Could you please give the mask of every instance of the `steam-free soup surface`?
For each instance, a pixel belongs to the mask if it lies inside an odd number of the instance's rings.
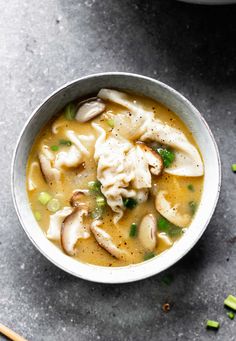
[[[49,228],[50,216],[55,215],[66,207],[70,214],[59,219],[60,235],[50,239],[64,252],[82,262],[106,266],[122,266],[142,262],[159,254],[170,248],[185,232],[193,219],[200,202],[203,183],[203,176],[201,172],[190,176],[175,175],[175,169],[179,168],[185,175],[185,153],[182,160],[178,155],[179,147],[171,146],[152,139],[151,132],[148,138],[142,138],[146,131],[141,131],[137,138],[128,131],[130,122],[125,119],[134,114],[135,108],[131,109],[107,99],[104,95],[101,101],[105,106],[105,110],[97,116],[86,122],[79,122],[75,116],[78,106],[79,100],[71,104],[59,113],[41,130],[32,147],[29,157],[27,168],[27,187],[30,205],[38,223],[46,235]],[[132,193],[132,189],[143,194],[140,201],[135,193],[129,198],[122,196],[122,206],[117,209],[108,203],[111,198],[105,188],[106,172],[109,176],[109,171],[102,163],[107,151],[104,146],[104,153],[96,157],[95,152],[101,153],[105,142],[110,137],[118,138],[122,133],[122,147],[127,140],[131,145],[123,155],[128,155],[130,148],[137,147],[140,142],[141,147],[158,154],[157,160],[162,161],[160,174],[156,175],[150,172],[151,165],[148,169],[151,177],[151,188],[133,189],[134,179],[123,187]],[[164,125],[176,129],[183,134],[196,153],[200,154],[197,146],[191,133],[177,115],[159,103],[151,99],[132,94],[126,95],[126,99],[143,111],[147,112]],[[85,209],[85,214],[81,216],[83,228],[83,235],[71,241],[70,226],[67,217],[76,211]],[[113,245],[124,254],[119,255],[110,253],[106,246],[95,238],[95,233],[89,229],[94,222],[96,226],[108,234]],[[71,165],[66,161],[71,157],[79,160],[79,156],[73,155],[70,147],[79,148],[69,137],[68,130],[73,132],[87,152],[74,166],[72,160]],[[144,232],[144,239],[149,232],[155,236],[147,236],[148,241],[143,241],[140,226],[144,217],[151,214],[156,229]],[[44,174],[44,167],[39,157],[43,152],[51,168],[58,170],[58,178]],[[164,193],[164,199],[169,205],[163,212],[157,209],[157,194]],[[96,147],[96,141],[101,135],[96,127],[100,126],[105,133],[105,139],[102,144]],[[187,226],[179,226],[168,220],[170,214],[177,222],[187,220]],[[78,190],[79,198],[74,207],[71,201],[73,193]],[[63,241],[61,233],[65,233],[67,228],[69,232]],[[141,160],[136,168],[143,170]],[[186,167],[190,167],[191,159],[186,162]],[[134,127],[136,132],[143,127]],[[112,153],[116,154],[116,150],[111,147]],[[184,162],[180,168],[178,162]],[[115,119],[121,114],[121,119]],[[168,170],[174,169],[172,174]]]

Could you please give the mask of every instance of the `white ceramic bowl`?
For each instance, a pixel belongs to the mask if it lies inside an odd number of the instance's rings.
[[[35,110],[26,123],[19,137],[13,158],[12,167],[12,194],[16,212],[25,231],[32,242],[45,257],[62,269],[78,277],[96,282],[109,283],[123,283],[143,279],[156,274],[168,268],[184,256],[197,242],[205,230],[212,216],[219,196],[221,177],[220,161],[217,146],[213,136],[207,124],[196,108],[182,95],[170,87],[156,80],[135,74],[121,73],[102,73],[78,79],[64,86],[52,94]],[[156,257],[145,262],[124,267],[108,267],[96,266],[82,263],[66,255],[50,241],[46,237],[35,220],[29,205],[26,189],[26,164],[30,149],[38,133],[48,120],[68,103],[78,98],[95,93],[103,87],[128,90],[148,96],[162,103],[178,114],[192,132],[200,148],[205,163],[205,178],[202,199],[195,217],[190,227],[180,240],[173,245],[173,247]]]

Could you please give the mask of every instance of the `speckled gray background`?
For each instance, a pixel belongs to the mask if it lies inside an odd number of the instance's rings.
[[[236,294],[236,174],[231,173],[230,166],[236,159],[236,6],[216,7],[202,7],[166,0],[145,1],[141,0],[89,0],[85,1],[67,0],[14,0],[6,1],[0,0],[0,64],[1,72],[0,95],[0,153],[1,157],[0,256],[0,322],[13,328],[28,339],[33,341],[76,340],[82,341],[99,340],[120,341],[171,340],[236,340],[236,321],[230,321],[223,306],[223,299],[230,293]],[[18,134],[32,111],[49,93],[66,82],[83,75],[101,71],[122,71],[135,72],[154,77],[172,86],[189,98],[199,109],[210,125],[219,145],[223,167],[223,184],[220,200],[215,214],[206,232],[194,249],[183,260],[164,273],[173,275],[174,281],[168,286],[161,281],[164,274],[139,282],[125,285],[102,285],[90,283],[72,277],[53,266],[33,247],[21,228],[12,204],[10,189],[10,162]],[[204,323],[207,318],[219,320],[222,324],[218,333],[205,330]],[[166,300],[172,303],[172,310],[166,315],[160,307]]]

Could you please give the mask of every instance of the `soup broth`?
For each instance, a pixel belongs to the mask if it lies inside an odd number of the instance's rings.
[[[29,156],[27,168],[27,188],[30,205],[38,223],[47,236],[64,252],[82,262],[105,266],[124,266],[145,261],[169,249],[184,233],[191,223],[200,201],[203,185],[203,171],[196,173],[189,154],[201,156],[192,134],[176,114],[161,104],[149,98],[127,93],[122,95],[128,103],[126,108],[123,102],[102,96],[100,104],[105,105],[101,113],[85,122],[78,121],[79,110],[84,104],[78,106],[79,101],[69,105],[56,115],[41,131],[34,142]],[[154,120],[158,120],[160,127],[171,129],[175,132],[180,132],[180,141],[183,145],[182,151],[178,143],[176,149],[170,135],[165,141],[153,140],[152,135],[160,132],[151,132]],[[147,155],[147,160],[153,157],[152,166],[149,162],[147,167],[142,164],[143,158],[134,157],[127,167],[122,164],[131,154],[131,148],[139,148],[137,152]],[[137,188],[135,174],[144,171],[151,177],[151,186]],[[142,112],[154,117],[149,126],[145,127],[146,118],[140,126],[132,127],[128,118],[133,119],[132,115],[136,115],[136,121],[142,120]],[[114,156],[114,163],[121,157],[115,139],[119,139],[120,146],[124,149],[120,164],[113,170],[110,158]],[[126,171],[125,178],[131,178],[118,187],[118,180],[112,182],[116,177],[120,179]],[[53,236],[48,234],[50,222],[54,223]],[[114,140],[114,147],[105,145],[110,137]],[[152,167],[159,168],[159,174],[152,174]],[[197,160],[196,170],[203,167]],[[96,144],[103,134],[103,142]],[[74,193],[79,199],[71,199]],[[77,221],[72,219],[76,211]],[[113,205],[114,200],[120,204]],[[147,222],[143,220],[148,215]],[[123,169],[118,171],[118,166]],[[136,166],[132,168],[136,161]],[[183,227],[179,223],[183,222]],[[178,174],[182,171],[183,175]]]

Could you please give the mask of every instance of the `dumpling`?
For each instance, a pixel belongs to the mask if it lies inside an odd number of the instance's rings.
[[[88,150],[81,141],[85,142],[89,141],[90,142],[94,140],[93,137],[93,136],[80,135],[76,135],[76,134],[74,131],[70,130],[69,129],[66,133],[67,138],[76,146],[78,150],[81,154],[81,156],[86,155],[84,156],[89,156],[90,154]]]
[[[157,176],[160,174],[163,168],[163,162],[159,154],[155,152],[149,147],[142,143],[137,143],[129,152],[127,155],[127,161],[131,170],[132,168],[132,179],[131,183],[133,188],[137,189],[150,188],[152,187],[152,178],[151,173]]]
[[[103,88],[98,93],[97,97],[98,97],[104,100],[109,100],[107,101],[113,102],[125,107],[131,111],[134,112],[142,111],[142,109],[140,106],[133,102],[129,100],[128,96],[124,93],[116,90],[107,89]]]
[[[59,168],[66,167],[74,167],[78,166],[83,162],[84,162],[85,157],[89,156],[90,154],[88,150],[83,144],[80,140],[80,137],[76,135],[75,131],[69,130],[67,131],[66,132],[66,137],[72,142],[72,146],[71,146],[66,150],[60,152],[56,155],[55,162],[55,167],[61,169]],[[85,135],[85,139],[86,141],[86,137]]]
[[[165,172],[173,175],[180,176],[195,176],[195,177],[203,175],[204,171],[203,167],[203,163],[200,155],[196,148],[190,143],[184,134],[179,130],[169,126],[155,119],[144,134],[141,136],[140,140],[145,141],[149,140],[158,142],[165,145],[173,148],[175,152],[175,159],[169,168],[165,168]]]
[[[98,164],[97,167],[97,179],[102,183],[101,190],[107,200],[107,203],[115,214],[114,219],[114,223],[117,223],[122,216],[125,209],[123,202],[123,198],[134,198],[140,203],[146,201],[148,196],[148,189],[151,188],[151,175],[150,170],[155,169],[157,165],[155,157],[151,158],[148,149],[144,149],[144,144],[134,146],[127,140],[121,137],[110,135],[106,140],[106,134],[103,128],[94,123],[92,125],[100,134],[95,145],[95,152],[94,157]],[[157,155],[158,160],[161,158]]]
[[[44,145],[43,145],[39,154],[38,155],[39,160],[40,164],[41,170],[45,179],[49,184],[55,181],[56,182],[60,181],[61,173],[54,165],[54,158],[53,153],[51,153],[48,146]]]
[[[129,139],[140,139],[142,141],[156,141],[160,143],[173,148],[175,152],[175,160],[169,168],[165,168],[165,172],[171,174],[179,176],[201,176],[204,172],[202,159],[197,149],[189,142],[184,133],[179,130],[165,124],[154,118],[153,112],[149,112],[136,103],[129,100],[128,96],[124,93],[115,90],[103,89],[98,92],[98,97],[121,105],[130,110],[130,113],[122,113],[116,116],[115,121],[115,127],[112,133],[115,134],[118,132],[125,137]]]
[[[125,108],[127,108],[129,111],[122,112],[114,116],[114,128],[112,132],[114,135],[118,134],[130,140],[134,140],[139,138],[146,130],[146,128],[150,123],[154,116],[152,112],[148,112],[144,110],[141,106],[136,103],[131,101],[126,94],[115,90],[105,89],[99,90],[98,97],[103,99],[119,104]]]
[[[94,157],[97,162],[97,179],[102,183],[101,190],[106,198],[108,204],[115,214],[114,219],[115,224],[122,216],[124,208],[122,197],[134,197],[137,193],[133,190],[127,189],[132,178],[132,174],[127,171],[126,154],[132,147],[132,144],[127,140],[111,136],[106,139],[106,134],[105,130],[96,124],[94,122],[92,125],[100,135],[97,139],[95,146],[95,152]]]
[[[82,163],[82,155],[78,149],[73,145],[70,147],[69,147],[67,151],[64,151],[60,152],[56,155],[55,162],[55,167],[59,169],[63,167],[75,167]]]

